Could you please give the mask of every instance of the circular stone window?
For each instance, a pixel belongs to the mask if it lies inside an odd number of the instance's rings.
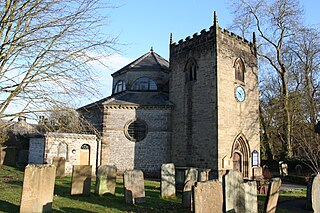
[[[147,125],[144,121],[137,119],[139,120],[134,120],[126,124],[125,130],[125,134],[128,139],[134,142],[138,142],[142,140],[146,137],[147,133]]]

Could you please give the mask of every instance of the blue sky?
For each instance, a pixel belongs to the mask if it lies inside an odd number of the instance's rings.
[[[147,52],[152,45],[155,51],[168,60],[169,35],[172,31],[175,42],[204,29],[208,29],[212,24],[213,11],[217,11],[219,24],[222,28],[226,28],[230,25],[232,18],[232,14],[230,14],[230,5],[228,5],[229,0],[163,0],[159,1],[153,0],[119,0],[114,3],[121,6],[107,11],[110,19],[110,25],[105,28],[114,35],[119,35],[119,42],[129,45],[122,46],[123,56],[131,58],[135,58]],[[301,4],[305,8],[306,16],[306,21],[311,24],[320,23],[319,11],[320,5],[320,0],[301,0]]]
[[[173,32],[173,38],[176,42],[204,29],[208,29],[213,24],[213,12],[217,10],[218,21],[221,28],[228,28],[232,20],[231,10],[227,0],[139,0],[119,0],[109,2],[120,7],[109,9],[105,11],[109,18],[109,23],[105,28],[106,32],[115,36],[119,35],[118,42],[124,44],[120,46],[121,52],[117,55],[111,57],[105,62],[111,67],[108,69],[100,67],[103,77],[101,80],[101,98],[111,94],[112,80],[110,74],[149,51],[151,47],[159,54],[163,57],[168,60],[169,54],[169,35]],[[305,11],[305,23],[312,25],[320,23],[319,12],[320,4],[320,0],[299,0]],[[246,39],[251,40],[251,38]]]

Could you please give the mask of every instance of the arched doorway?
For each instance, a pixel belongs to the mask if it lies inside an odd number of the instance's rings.
[[[249,177],[249,154],[250,152],[248,144],[244,136],[240,135],[240,137],[239,135],[235,141],[234,141],[232,150],[233,168],[235,170],[236,170],[240,171],[243,175],[243,177]]]
[[[81,146],[80,153],[80,165],[90,165],[90,146],[88,144],[84,144]]]

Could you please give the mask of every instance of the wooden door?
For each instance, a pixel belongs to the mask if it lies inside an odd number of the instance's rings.
[[[86,144],[84,144],[81,146],[80,153],[80,165],[90,165],[90,146]]]

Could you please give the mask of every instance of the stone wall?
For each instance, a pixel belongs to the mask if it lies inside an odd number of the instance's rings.
[[[45,163],[52,164],[53,157],[64,157],[66,160],[65,168],[66,168],[65,175],[71,175],[73,165],[81,165],[81,152],[82,152],[81,148],[83,144],[88,144],[90,148],[89,162],[92,167],[92,174],[95,175],[96,168],[99,163],[100,149],[95,135],[76,134],[68,133],[47,133],[41,138],[31,138],[30,140],[29,159],[29,163],[34,163],[38,164]]]
[[[104,114],[105,118],[103,135],[102,164],[114,164],[118,168],[118,172],[122,173],[126,170],[135,169],[139,169],[143,170],[144,174],[148,176],[160,176],[160,168],[162,163],[169,161],[170,148],[169,141],[171,134],[169,127],[170,119],[170,108],[152,108],[122,107],[112,107],[108,106],[105,110]],[[147,134],[145,138],[138,142],[134,142],[128,139],[125,135],[125,126],[131,121],[136,119],[143,120],[147,125]]]

